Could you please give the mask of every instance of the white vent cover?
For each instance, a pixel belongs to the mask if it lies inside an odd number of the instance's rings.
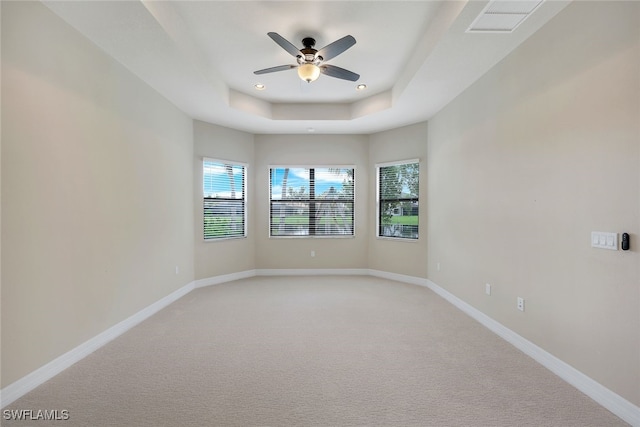
[[[537,8],[542,4],[544,0],[492,0],[485,8],[469,27],[465,32],[481,32],[508,33],[512,32]]]

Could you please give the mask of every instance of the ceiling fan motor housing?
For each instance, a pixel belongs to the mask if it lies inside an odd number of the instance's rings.
[[[316,42],[314,38],[310,37],[305,37],[302,41],[304,48],[299,51],[304,55],[298,55],[297,59],[299,64],[308,63],[317,65],[324,59],[320,56],[317,56],[317,50],[313,48]]]

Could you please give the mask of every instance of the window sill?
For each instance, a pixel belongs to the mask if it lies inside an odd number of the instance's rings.
[[[231,236],[227,237],[224,237],[208,239],[202,239],[202,242],[207,243],[235,240],[245,239],[248,237],[246,236]]]
[[[334,236],[315,236],[305,235],[302,235],[298,236],[269,236],[270,239],[351,239],[355,238],[355,235],[346,235],[342,236],[338,235]]]
[[[419,240],[419,238],[404,238],[396,237],[380,236],[376,236],[377,241],[378,240],[389,241],[395,241],[408,242],[417,243]]]

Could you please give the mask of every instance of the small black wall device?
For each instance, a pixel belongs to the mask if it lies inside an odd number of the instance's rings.
[[[628,233],[622,233],[621,246],[622,250],[629,250],[630,244],[630,237]]]

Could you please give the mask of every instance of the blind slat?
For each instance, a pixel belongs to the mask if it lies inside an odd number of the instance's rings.
[[[378,236],[399,238],[418,239],[419,198],[418,194],[419,186],[419,163],[415,161],[407,161],[407,163],[397,162],[391,164],[378,166]]]
[[[270,236],[346,236],[354,234],[354,185],[355,177],[353,168],[293,168],[279,167],[270,169],[270,205],[271,209]]]
[[[242,237],[246,236],[245,220],[246,216],[245,205],[245,178],[246,170],[244,166],[230,163],[205,160],[203,162],[203,219],[204,239],[212,239],[234,237]]]

